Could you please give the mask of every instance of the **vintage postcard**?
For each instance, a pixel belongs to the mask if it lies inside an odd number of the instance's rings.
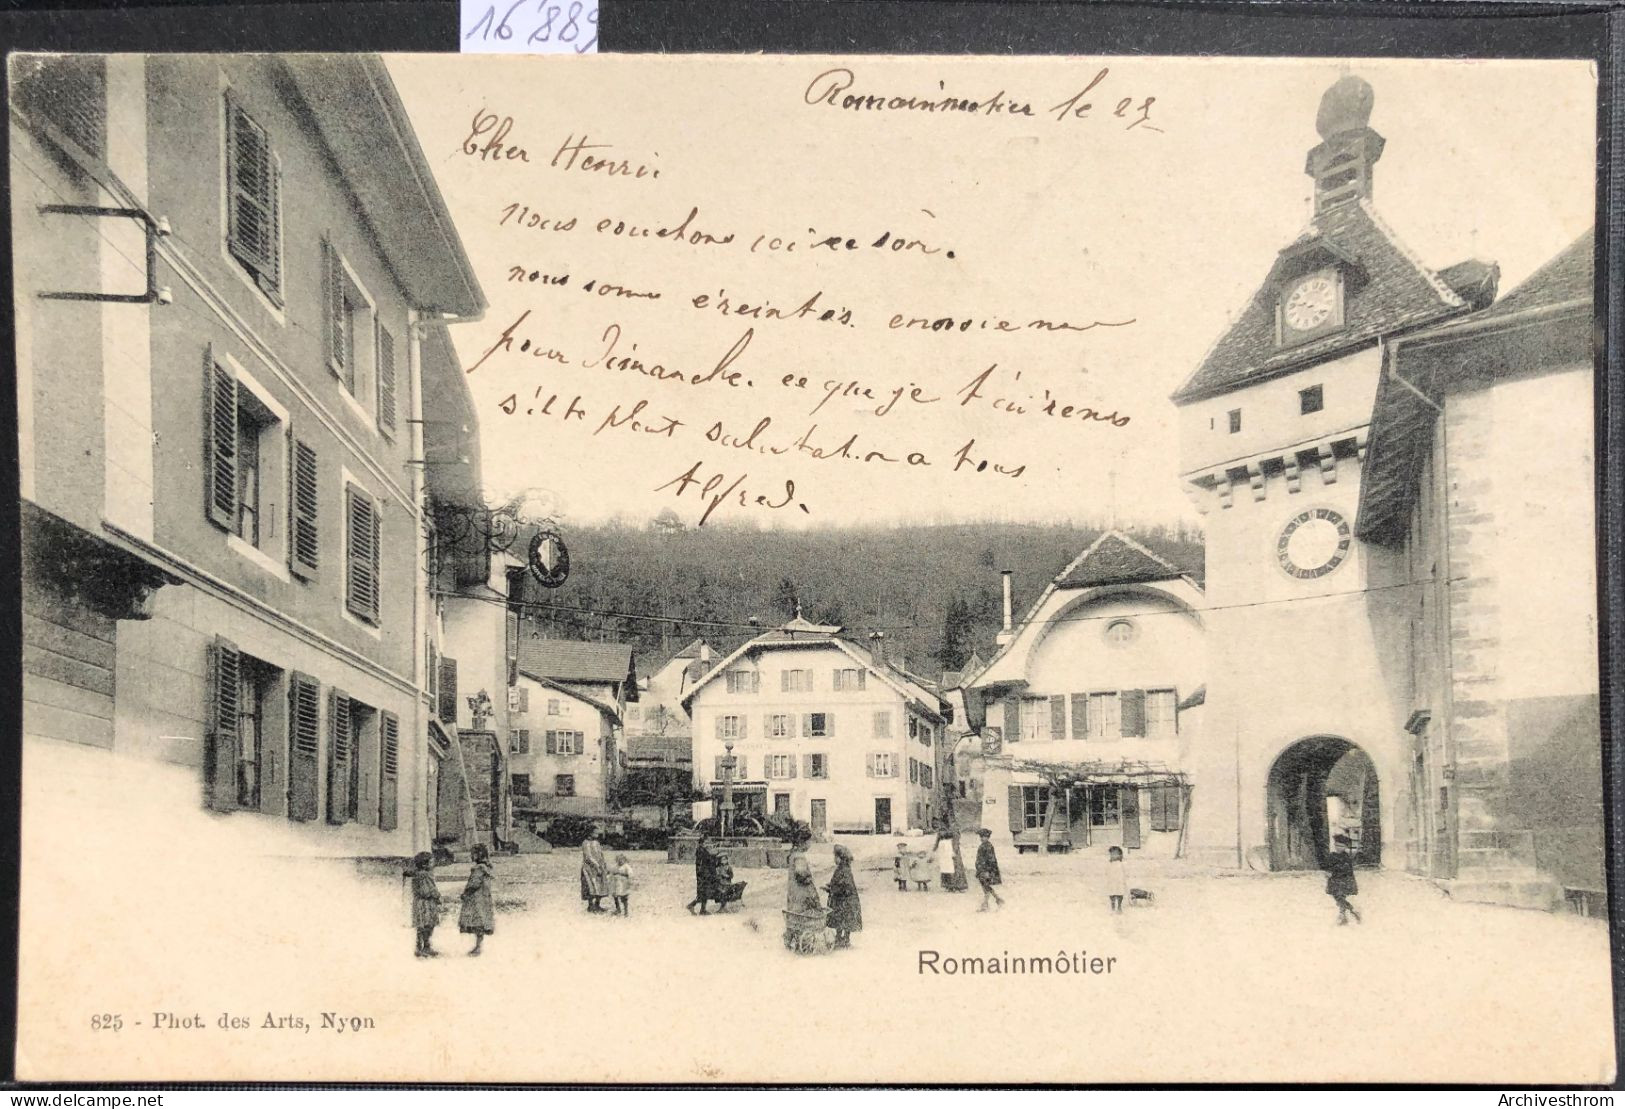
[[[718,1083],[1351,1082],[1608,1083],[1616,1074],[1604,867],[1594,453],[1595,68],[1585,61],[597,56],[13,55],[9,128],[24,560],[20,1079]]]

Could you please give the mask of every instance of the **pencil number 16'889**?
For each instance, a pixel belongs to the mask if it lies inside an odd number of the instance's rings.
[[[596,45],[597,5],[589,7],[581,0],[572,0],[567,4],[538,0],[533,9],[528,0],[515,0],[497,20],[497,5],[492,5],[464,36],[464,42],[470,39],[512,41],[517,33],[524,34],[527,24],[531,24],[528,36],[523,39],[525,45],[564,44],[580,54],[592,51]]]

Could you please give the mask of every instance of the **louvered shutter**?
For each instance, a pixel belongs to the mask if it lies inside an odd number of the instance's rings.
[[[736,780],[745,780],[748,776],[748,759],[744,756],[738,756],[735,777]]]
[[[396,354],[394,337],[388,329],[380,324],[377,329],[377,366],[378,418],[380,431],[393,438],[397,416]]]
[[[308,443],[290,435],[291,453],[289,503],[289,563],[291,571],[302,578],[313,579],[317,575],[319,563],[319,471],[316,450]]]
[[[528,714],[529,710],[528,704],[529,698],[529,691],[528,687],[518,687],[518,702],[517,711],[522,714]]]
[[[1141,829],[1139,805],[1139,789],[1134,786],[1126,786],[1119,789],[1122,830],[1122,846],[1127,849],[1139,848],[1141,844]]]
[[[370,496],[355,487],[346,489],[348,524],[346,551],[346,606],[352,614],[374,623],[379,621],[379,547],[380,543],[378,511]]]
[[[811,714],[801,714],[800,719],[800,723],[801,735],[810,737],[813,735]]]
[[[1142,689],[1121,691],[1121,733],[1123,737],[1143,737],[1145,733],[1145,709],[1146,691]]]
[[[553,755],[557,754],[557,734],[556,730],[547,730],[544,738],[545,748],[545,753],[549,755]]]
[[[874,753],[868,753],[866,756],[866,773],[868,777],[872,778],[876,776],[876,762]]]
[[[794,780],[797,776],[797,758],[792,754],[786,756],[788,764],[788,777]]]
[[[1066,739],[1067,715],[1067,703],[1065,695],[1055,695],[1050,697],[1050,738],[1056,740],[1062,740]]]
[[[451,658],[441,657],[439,665],[439,678],[438,705],[440,718],[443,723],[455,725],[457,718],[457,661]]]
[[[266,133],[228,96],[227,101],[229,180],[228,244],[230,251],[254,276],[261,289],[275,297],[280,289],[279,227],[278,204],[279,176]]]
[[[1071,735],[1074,740],[1082,740],[1088,738],[1088,698],[1086,693],[1072,693],[1070,697],[1071,719]]]
[[[327,822],[336,825],[346,823],[350,818],[351,803],[350,792],[350,763],[354,756],[353,747],[351,702],[348,696],[336,690],[330,690],[328,699],[329,739],[327,797]]]
[[[204,354],[204,467],[205,503],[207,518],[216,525],[230,531],[236,528],[237,502],[237,390],[234,375],[213,357],[212,347],[206,347]]]
[[[288,817],[293,820],[308,821],[316,819],[319,810],[318,761],[320,734],[319,711],[319,686],[313,678],[295,671],[289,678],[289,706]]]
[[[345,281],[341,260],[331,241],[325,238],[322,241],[322,260],[325,349],[326,361],[330,371],[343,380],[348,381],[350,355],[348,333],[351,323],[345,305],[344,285]]]
[[[835,715],[832,713],[825,713],[825,724],[824,733],[825,737],[833,737],[835,734]]]
[[[714,766],[714,780],[719,781],[723,780],[724,776],[723,756],[716,756]]]
[[[206,788],[209,807],[219,811],[230,811],[237,808],[237,768],[239,743],[240,685],[241,656],[234,644],[218,636],[208,648],[208,702],[206,772]]]
[[[288,718],[289,703],[286,697],[268,696],[262,697],[261,708],[262,712],[259,766],[259,811],[267,815],[280,816],[285,815],[287,802]]]
[[[1006,743],[1016,742],[1021,739],[1020,710],[1019,698],[1013,696],[1005,698],[1003,711],[1004,725],[1004,734],[1003,738]]]
[[[1024,830],[1024,787],[1017,785],[1009,785],[1007,794],[1008,802],[1008,824],[1012,833],[1019,833]]]
[[[379,795],[378,826],[382,831],[392,831],[397,827],[398,821],[399,731],[399,719],[391,712],[382,712],[380,719],[381,768]]]

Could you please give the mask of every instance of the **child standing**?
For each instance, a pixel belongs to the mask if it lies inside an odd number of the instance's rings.
[[[907,845],[902,842],[897,842],[894,858],[894,878],[899,892],[907,892],[909,877],[909,863]]]
[[[629,916],[629,897],[632,881],[632,871],[624,854],[616,854],[614,861],[614,866],[610,871],[612,896],[615,915]]]
[[[992,831],[983,827],[979,832],[980,842],[976,856],[975,873],[983,893],[983,899],[979,911],[987,911],[990,896],[1001,909],[1005,903],[994,887],[1002,883],[1002,881],[994,847],[991,842]]]
[[[1111,913],[1120,914],[1127,894],[1127,883],[1124,851],[1121,846],[1109,846],[1106,865],[1107,875],[1106,883]]]
[[[412,921],[416,934],[416,945],[415,956],[421,958],[439,956],[431,947],[431,934],[439,922],[441,899],[433,874],[434,867],[433,856],[428,852],[420,852],[413,859],[411,865],[403,874],[411,880],[413,902],[412,911]]]
[[[482,952],[483,938],[494,931],[494,909],[492,887],[494,873],[489,861],[489,850],[483,845],[475,845],[471,852],[473,867],[461,896],[461,909],[459,917],[459,929],[462,933],[474,935],[474,945],[468,954],[478,957]]]

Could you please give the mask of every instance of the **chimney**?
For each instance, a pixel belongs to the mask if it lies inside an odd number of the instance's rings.
[[[871,646],[871,655],[878,664],[886,665],[885,632],[875,631],[870,634],[869,638]]]
[[[1386,140],[1368,126],[1374,99],[1372,87],[1361,78],[1347,73],[1324,93],[1316,119],[1316,127],[1323,141],[1309,153],[1305,171],[1315,182],[1314,210],[1317,215],[1340,205],[1373,196],[1373,168],[1383,151]]]
[[[995,637],[996,643],[1000,646],[1007,644],[1013,639],[1012,571],[1008,570],[1001,571],[1003,604],[1003,622],[1002,629]]]
[[[711,649],[708,643],[702,641],[699,646],[698,651],[698,657],[700,661],[705,662],[710,661],[711,655]]]

